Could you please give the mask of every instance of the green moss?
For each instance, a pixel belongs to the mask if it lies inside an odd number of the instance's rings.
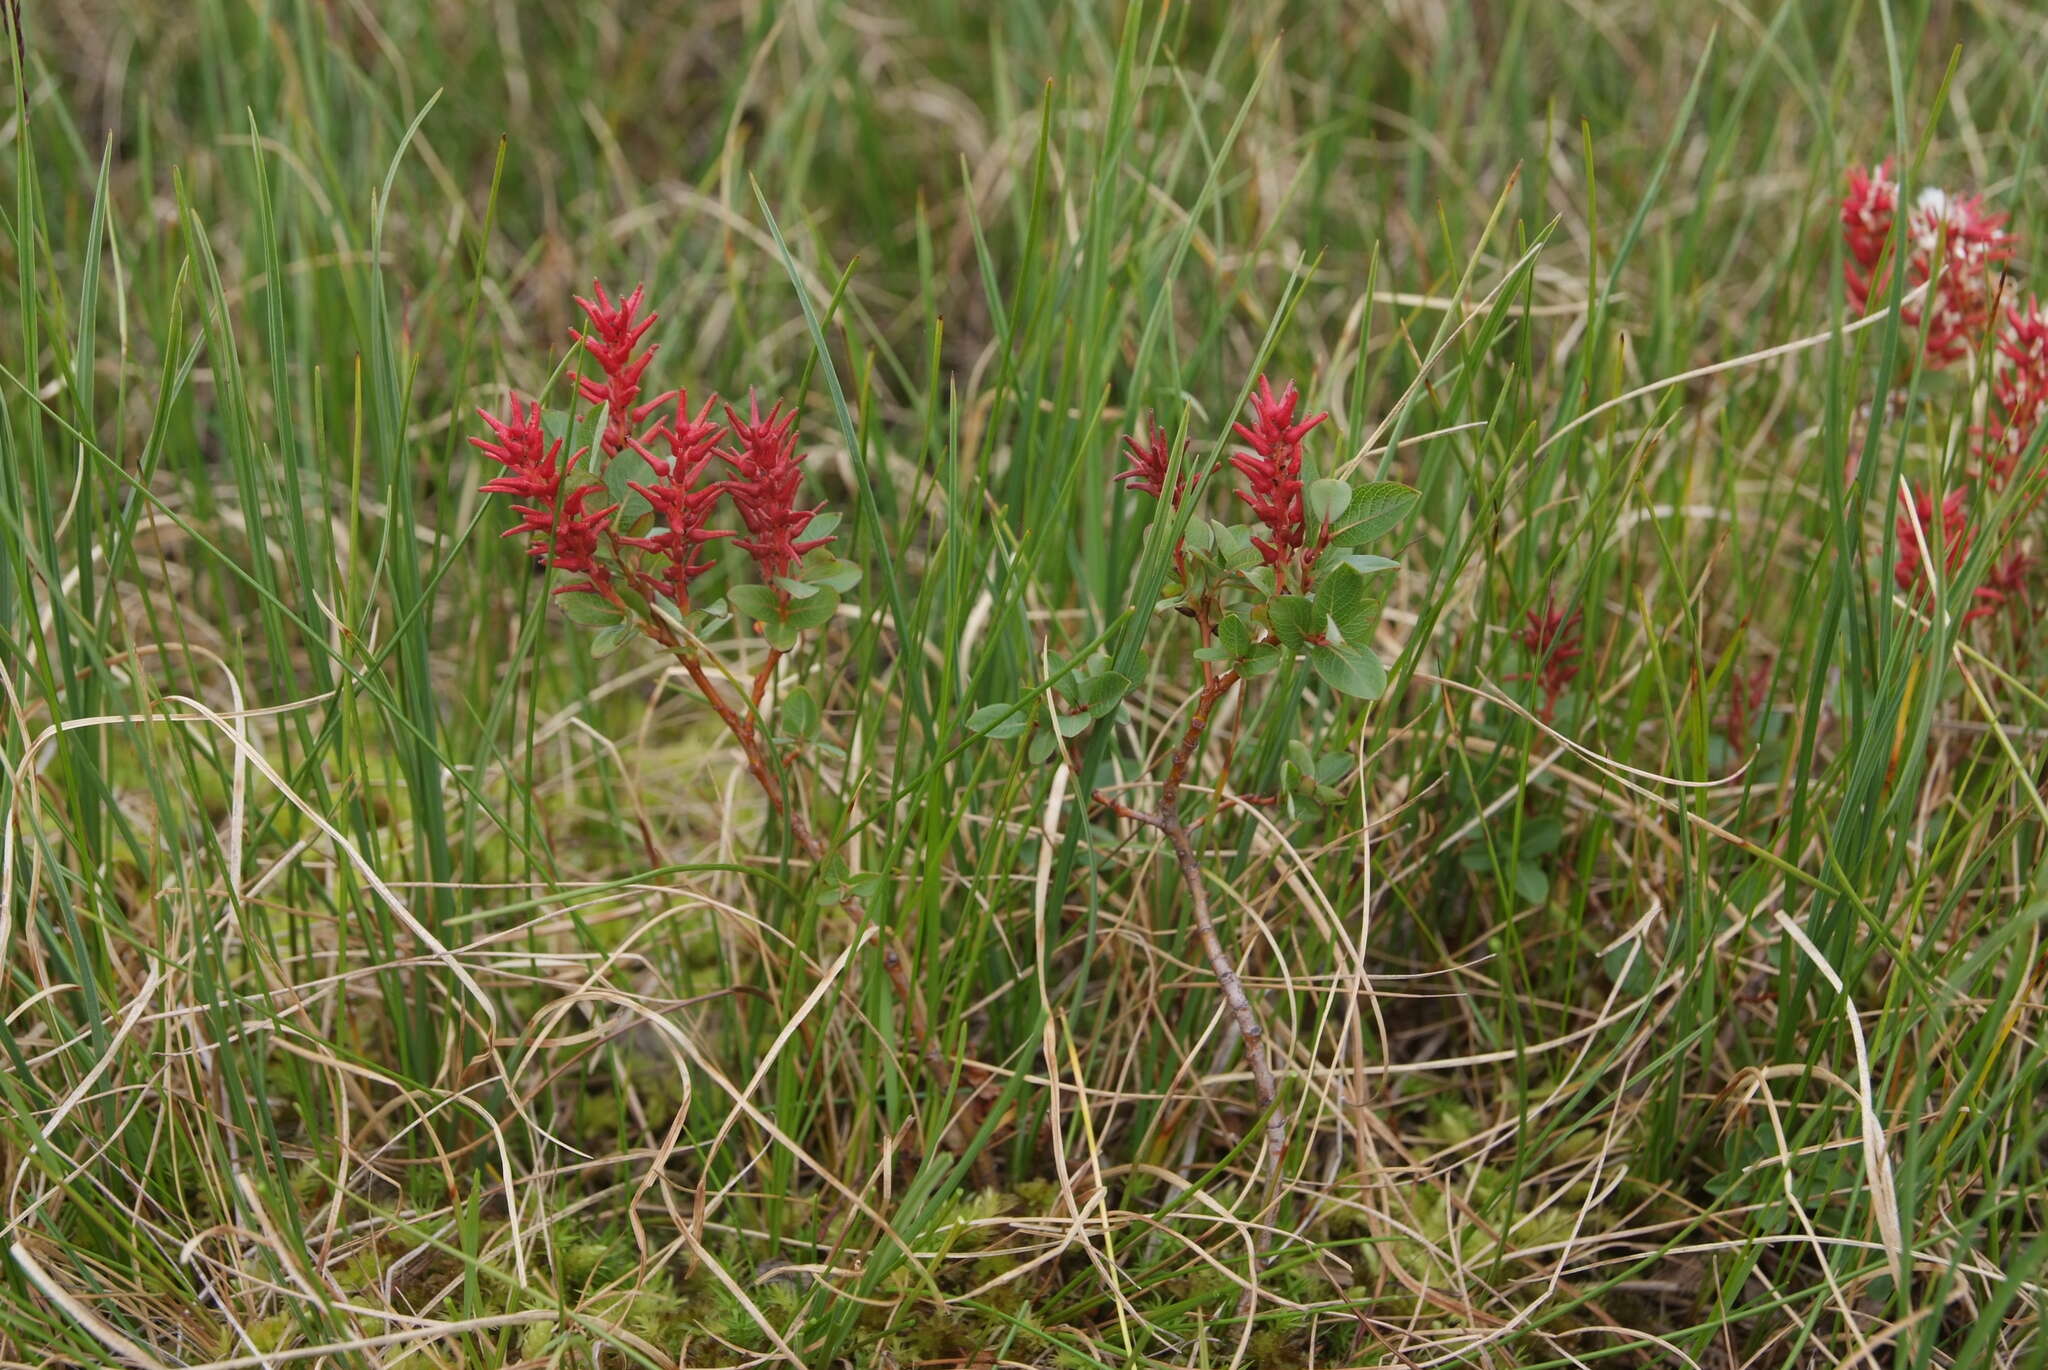
[[[296,1339],[296,1327],[293,1319],[287,1314],[280,1313],[249,1322],[245,1327],[248,1343],[257,1354],[270,1354],[288,1349]]]
[[[371,1241],[360,1247],[332,1269],[333,1276],[342,1289],[352,1294],[366,1294],[379,1289],[390,1267],[390,1258],[380,1241]]]
[[[1294,1328],[1267,1327],[1253,1333],[1247,1342],[1247,1363],[1276,1370],[1284,1370],[1306,1364],[1307,1340]]]
[[[970,1353],[972,1337],[966,1320],[949,1308],[921,1309],[914,1313],[900,1335],[904,1347],[915,1361],[934,1361],[957,1358]]]
[[[1424,1135],[1447,1145],[1461,1143],[1468,1140],[1480,1130],[1481,1121],[1476,1109],[1459,1099],[1447,1098],[1439,1101],[1423,1128]]]
[[[630,1120],[625,1098],[609,1090],[590,1089],[578,1096],[572,1112],[572,1124],[577,1140],[593,1142],[613,1142],[625,1133]]]
[[[984,1256],[964,1265],[965,1277],[962,1282],[965,1287],[982,1289],[991,1282],[1017,1269],[1021,1262],[1017,1257],[1005,1254]],[[987,1306],[1013,1313],[1025,1303],[1025,1280],[1010,1280],[987,1288],[979,1297]]]
[[[677,1293],[666,1277],[655,1271],[643,1284],[601,1291],[584,1301],[580,1311],[610,1324],[618,1326],[657,1346],[675,1346],[702,1323],[694,1316],[695,1302]]]
[[[987,1225],[988,1220],[1015,1211],[1019,1199],[1014,1195],[991,1187],[953,1198],[946,1204],[934,1226],[934,1231],[948,1251],[973,1251],[985,1247],[1000,1234],[997,1228]]]
[[[552,1324],[534,1323],[521,1328],[519,1343],[521,1358],[527,1361],[540,1361],[548,1354],[551,1344],[557,1336],[558,1328]]]

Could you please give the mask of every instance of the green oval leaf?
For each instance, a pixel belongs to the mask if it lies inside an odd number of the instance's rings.
[[[970,714],[965,725],[969,731],[994,740],[1005,740],[1022,734],[1029,726],[1029,714],[1014,703],[997,703],[977,709]]]
[[[611,655],[637,635],[637,627],[632,621],[622,619],[600,630],[594,635],[591,646],[591,652],[594,658],[602,658]]]
[[[1342,645],[1314,646],[1309,651],[1310,664],[1318,676],[1340,693],[1364,700],[1378,699],[1385,691],[1388,679],[1384,666],[1372,652],[1355,643]]]
[[[780,603],[773,591],[765,586],[750,584],[734,585],[728,592],[726,598],[736,617],[766,622],[781,618]]]
[[[1238,614],[1227,615],[1218,627],[1219,644],[1226,650],[1230,659],[1242,659],[1249,653],[1253,644],[1252,632],[1245,620]]]
[[[1297,650],[1302,646],[1304,637],[1320,626],[1315,606],[1304,596],[1288,595],[1274,598],[1266,605],[1268,620],[1275,635],[1284,646]]]
[[[1120,702],[1133,686],[1129,678],[1115,671],[1105,671],[1082,681],[1077,691],[1078,700],[1093,718],[1101,718],[1114,711]]]
[[[819,706],[814,696],[804,686],[796,686],[787,692],[780,701],[777,718],[788,735],[807,739],[816,732],[821,718]]]
[[[1320,524],[1335,525],[1348,513],[1353,497],[1352,488],[1343,480],[1332,478],[1321,478],[1310,483],[1304,493],[1305,510]]]
[[[796,600],[785,607],[786,620],[794,629],[807,630],[822,627],[832,618],[840,602],[840,594],[826,586],[817,585],[814,593],[807,598]]]
[[[823,549],[818,549],[807,558],[802,569],[802,578],[808,583],[842,593],[853,588],[862,578],[861,568],[852,562],[833,556]]]
[[[1329,617],[1325,634],[1336,642],[1364,645],[1370,642],[1377,618],[1379,603],[1369,594],[1364,577],[1348,566],[1340,566],[1323,578],[1316,590],[1315,600],[1316,608]]]
[[[1241,677],[1253,678],[1273,672],[1282,664],[1283,651],[1276,643],[1256,643],[1241,661],[1237,668]]]
[[[621,621],[623,615],[616,607],[597,595],[585,593],[572,593],[558,596],[557,601],[564,615],[572,622],[585,627],[608,627]]]
[[[1350,546],[1376,539],[1395,529],[1405,520],[1419,498],[1418,491],[1397,482],[1369,482],[1353,486],[1348,506],[1332,527],[1332,541],[1341,546]]]

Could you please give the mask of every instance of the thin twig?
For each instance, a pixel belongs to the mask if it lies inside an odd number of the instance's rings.
[[[1284,1119],[1278,1106],[1277,1080],[1271,1067],[1264,1028],[1222,943],[1212,917],[1202,875],[1188,832],[1177,811],[1168,809],[1160,825],[1172,847],[1190,898],[1197,929],[1206,953],[1242,1036],[1260,1104],[1266,1115],[1268,1162],[1276,1176],[1284,1158],[1286,1142]]]
[[[1207,733],[1215,706],[1241,679],[1234,669],[1209,676],[1197,697],[1194,709],[1172,756],[1156,812],[1144,812],[1098,791],[1094,798],[1120,816],[1157,829],[1166,836],[1191,902],[1197,933],[1244,1044],[1259,1103],[1266,1116],[1267,1164],[1274,1179],[1280,1175],[1286,1147],[1285,1121],[1278,1104],[1277,1078],[1272,1068],[1266,1032],[1217,930],[1195,849],[1181,811],[1180,792],[1193,759]]]

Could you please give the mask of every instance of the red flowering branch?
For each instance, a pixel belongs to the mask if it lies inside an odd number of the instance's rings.
[[[2048,410],[2048,321],[2037,298],[2007,309],[1994,321],[1999,283],[1994,272],[2014,255],[2016,239],[2006,228],[2006,216],[1988,212],[1980,195],[1959,195],[1930,186],[1905,208],[1889,161],[1874,168],[1852,168],[1840,215],[1849,298],[1860,311],[1886,290],[1894,260],[1904,259],[1907,284],[1926,295],[1903,311],[1904,322],[1922,331],[1926,364],[1937,369],[1964,360],[1994,334],[1987,422],[1978,430],[1975,452],[1982,488],[1996,495],[2018,482],[2038,486],[2040,470],[2022,471],[2018,464],[2035,446]],[[1938,502],[1926,489],[1912,488],[1895,520],[1894,584],[1919,600],[1931,595],[1938,569],[1945,578],[1961,573],[1972,548],[1990,539],[1995,561],[1973,592],[1962,622],[1982,621],[2022,598],[2033,557],[2011,544],[2019,535],[2021,515],[2036,507],[2046,491],[2031,488],[1997,527],[1985,528],[1965,489],[1952,490]]]
[[[579,399],[604,408],[606,421],[596,443],[563,457],[564,439],[549,440],[541,406],[513,397],[508,418],[482,414],[491,434],[470,441],[506,471],[481,489],[514,497],[518,522],[506,536],[524,536],[533,559],[572,578],[555,593],[577,596],[574,620],[600,628],[599,650],[610,650],[637,633],[671,654],[734,739],[767,802],[820,873],[844,869],[831,845],[813,828],[786,787],[780,747],[801,741],[764,738],[757,722],[772,672],[803,632],[823,627],[860,572],[823,550],[833,541],[816,509],[797,508],[802,459],[795,452],[795,414],[775,405],[764,418],[754,400],[745,421],[713,396],[693,415],[681,390],[642,400],[644,378],[656,349],[640,345],[658,316],[644,309],[643,286],[616,300],[596,283],[593,298],[577,298],[590,327],[572,335],[598,366],[598,374],[574,377]],[[703,637],[720,620],[756,626],[770,649],[743,702],[729,698],[708,669]],[[725,595],[730,619],[717,620],[691,597],[691,585],[712,568],[714,547],[728,538],[749,554],[761,583],[735,583]],[[881,939],[884,968],[925,1061],[943,1079],[948,1072],[930,1036],[893,934]],[[837,893],[858,924],[867,920],[866,904],[852,888]],[[714,524],[729,497],[748,536]],[[709,480],[714,457],[734,469],[727,480]],[[730,426],[712,417],[722,407]]]
[[[1999,344],[2001,366],[1993,386],[1993,416],[1988,427],[1989,445],[1984,452],[1986,484],[1994,491],[2005,489],[2017,473],[2017,464],[2033,442],[2048,411],[2048,320],[2037,297],[2029,297],[2023,305],[2009,308]],[[2038,479],[2039,470],[2029,474]]]
[[[699,483],[723,433],[717,424],[705,419],[718,397],[712,396],[694,421],[688,415],[687,394],[679,390],[674,394],[675,418],[650,434],[665,446],[666,455],[659,455],[639,438],[630,442],[645,459],[655,479],[647,483],[628,481],[629,488],[646,500],[656,516],[654,526],[647,535],[619,538],[621,544],[654,553],[660,569],[635,574],[634,587],[649,599],[665,599],[684,615],[692,609],[688,585],[713,567],[703,554],[714,541],[732,536],[731,531],[712,528],[709,523],[727,489],[722,485]]]
[[[2017,611],[2025,602],[2027,577],[2037,560],[2025,551],[2016,550],[2010,553],[1986,572],[1985,578],[1973,591],[1974,606],[1965,614],[1965,622],[1993,616],[2010,606]]]
[[[1974,536],[1966,506],[1967,492],[1961,488],[1950,492],[1937,507],[1931,494],[1924,487],[1913,488],[1911,503],[1902,509],[1894,522],[1899,548],[1894,567],[1894,579],[1899,589],[1919,593],[1932,589],[1927,567],[1930,553],[1940,549],[1943,573],[1958,572],[1967,556]]]
[[[1169,437],[1153,415],[1148,414],[1145,436],[1124,435],[1121,447],[1130,466],[1112,477],[1113,483],[1121,484],[1125,489],[1162,498],[1174,462]],[[1188,490],[1189,476],[1184,463],[1182,471],[1174,480],[1170,503],[1175,510],[1180,507]]]
[[[1920,600],[1931,598],[1936,584],[1929,570],[1930,555],[1938,550],[1944,578],[1959,574],[1979,536],[1965,489],[1952,490],[1937,506],[1930,492],[1917,486],[1911,490],[1911,500],[1898,514],[1895,525],[1898,547],[1893,576],[1898,587]],[[1995,562],[1972,592],[1972,605],[1961,617],[1965,624],[1988,618],[2024,599],[2026,578],[2034,559],[2022,550],[2013,550]]]
[[[1173,453],[1168,434],[1148,412],[1145,436],[1124,435],[1121,448],[1129,465],[1112,477],[1112,482],[1132,491],[1162,498],[1173,466]],[[1183,451],[1183,466],[1179,475],[1173,478],[1170,506],[1178,510],[1186,497],[1190,481]],[[1185,585],[1188,570],[1186,537],[1185,533],[1176,543],[1172,554],[1176,577]],[[1206,604],[1190,604],[1190,612],[1206,629],[1208,621]]]
[[[1394,529],[1413,506],[1417,492],[1389,482],[1304,481],[1304,439],[1329,417],[1321,412],[1298,420],[1301,394],[1291,383],[1278,392],[1261,376],[1252,399],[1252,420],[1234,427],[1248,449],[1228,458],[1246,484],[1236,495],[1258,522],[1247,526],[1188,516],[1173,553],[1176,578],[1159,602],[1193,619],[1202,679],[1168,761],[1155,808],[1142,808],[1100,791],[1091,797],[1108,814],[1158,830],[1168,843],[1191,905],[1195,931],[1245,1048],[1266,1130],[1264,1165],[1276,1181],[1285,1158],[1286,1135],[1271,1044],[1219,931],[1181,795],[1220,705],[1242,682],[1278,670],[1283,662],[1305,656],[1318,676],[1341,694],[1370,699],[1385,689],[1386,675],[1371,646],[1380,606],[1365,580],[1397,563],[1348,550]],[[1043,761],[1088,727],[1116,712],[1132,685],[1104,657],[1089,661],[1056,696],[1053,730],[1034,734],[1031,755]],[[1202,492],[1184,466],[1175,474],[1175,453],[1165,429],[1149,414],[1143,432],[1122,437],[1113,482],[1177,510]],[[1314,758],[1303,745],[1298,763],[1290,752],[1288,801],[1327,802],[1339,796],[1332,782],[1350,768],[1343,757]],[[1019,735],[1030,726],[1011,706],[991,705],[977,712],[969,726],[997,738]],[[1317,572],[1326,552],[1335,571]]]
[[[1891,178],[1892,161],[1888,160],[1868,170],[1853,166],[1849,172],[1849,188],[1841,204],[1840,217],[1844,239],[1851,260],[1845,264],[1845,282],[1852,306],[1860,313],[1866,311],[1879,263],[1886,252],[1894,225],[1898,201],[1898,185]]]
[[[797,508],[795,502],[800,485],[802,457],[795,452],[795,414],[781,415],[779,403],[763,417],[756,397],[749,395],[749,418],[742,420],[730,406],[725,409],[736,446],[718,454],[735,471],[727,486],[750,536],[737,542],[754,560],[762,579],[787,600],[788,590],[781,584],[804,556],[833,542],[832,536],[802,538],[819,510]]]

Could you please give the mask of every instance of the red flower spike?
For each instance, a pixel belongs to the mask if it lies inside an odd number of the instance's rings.
[[[725,409],[736,448],[717,453],[736,473],[725,484],[750,536],[736,542],[752,556],[765,582],[787,577],[804,555],[835,540],[827,537],[805,540],[800,537],[818,510],[796,508],[795,501],[800,485],[802,456],[796,454],[795,412],[783,416],[779,402],[763,417],[756,397],[750,393],[749,418],[742,420],[729,404]]]
[[[1543,692],[1544,700],[1537,716],[1546,724],[1553,720],[1558,699],[1580,672],[1582,651],[1582,612],[1575,608],[1567,614],[1557,606],[1553,595],[1547,602],[1543,611],[1525,610],[1526,626],[1514,633],[1514,640],[1534,657],[1537,668],[1514,678],[1535,680]]]
[[[1254,537],[1253,542],[1267,564],[1282,574],[1302,548],[1305,536],[1301,443],[1306,434],[1329,417],[1324,411],[1297,423],[1294,417],[1301,395],[1290,381],[1277,397],[1265,377],[1261,375],[1251,402],[1254,413],[1253,425],[1235,424],[1235,431],[1252,450],[1231,455],[1229,463],[1246,478],[1251,490],[1236,492],[1268,530],[1271,540]],[[1303,558],[1303,572],[1314,562],[1315,549]]]
[[[1914,286],[1933,279],[1932,297],[1924,304],[1927,358],[1930,366],[1945,366],[1965,359],[1989,326],[1996,290],[1991,267],[2012,257],[2014,239],[2003,227],[2007,216],[1986,213],[1980,196],[1959,197],[1932,188],[1923,191],[1907,220],[1910,281]],[[1907,321],[1918,328],[1922,321],[1915,316]]]
[[[1978,536],[1961,490],[1950,493],[1936,510],[1931,495],[1915,488],[1911,508],[1900,512],[1896,523],[1900,549],[1893,577],[1901,590],[1911,591],[1917,598],[1932,589],[1921,542],[1931,550],[1942,547],[1945,572],[1951,575],[1960,570]],[[2026,578],[2035,560],[2023,550],[2013,550],[1989,569],[1981,583],[1972,589],[1972,606],[1961,617],[1965,624],[1995,615],[2009,604],[2025,602]]]
[[[660,316],[653,313],[638,317],[645,293],[644,284],[614,303],[600,282],[593,281],[595,301],[579,296],[575,299],[590,321],[591,332],[572,330],[572,337],[583,345],[602,370],[602,378],[572,374],[580,395],[590,403],[610,406],[602,444],[608,458],[625,449],[632,437],[632,430],[668,397],[660,395],[645,404],[640,404],[641,380],[657,349],[651,345],[636,355],[634,349]]]
[[[503,536],[527,535],[529,555],[539,562],[585,579],[561,587],[556,593],[595,592],[610,582],[609,570],[595,560],[597,546],[617,506],[589,509],[590,497],[604,493],[602,484],[587,483],[564,492],[564,483],[583,455],[581,451],[561,461],[562,440],[547,443],[538,402],[526,406],[514,395],[509,419],[500,419],[483,410],[479,412],[496,440],[472,437],[469,442],[506,469],[506,473],[482,485],[482,492],[507,494],[529,502],[512,506],[521,521]]]
[[[715,392],[702,405],[693,419],[689,414],[687,390],[678,390],[662,398],[674,402],[675,414],[672,420],[659,425],[647,435],[647,439],[660,438],[668,454],[663,457],[647,449],[645,438],[637,445],[656,474],[682,485],[693,485],[717,452],[719,442],[727,436],[726,428],[710,415],[722,404]]]
[[[1929,296],[1901,311],[1905,325],[1924,332],[1925,363],[1938,369],[1966,359],[1989,326],[1995,290],[1991,268],[2013,256],[2014,239],[2004,228],[2007,216],[1987,213],[1980,196],[1957,196],[1932,186],[1923,190],[1906,215],[1902,237],[1909,289],[1933,284]],[[1888,162],[1867,171],[1852,169],[1840,216],[1850,261],[1844,264],[1849,300],[1860,313],[1887,290],[1889,266],[1883,260],[1899,209],[1899,189]]]
[[[1849,189],[1841,205],[1841,221],[1845,244],[1852,260],[1845,264],[1845,280],[1852,307],[1859,313],[1866,312],[1876,270],[1892,231],[1898,202],[1898,185],[1891,178],[1892,163],[1889,159],[1866,172],[1862,167],[1850,168]]]
[[[2025,579],[2035,560],[2023,551],[2015,551],[1988,572],[1983,583],[1973,591],[1975,606],[1963,615],[1965,623],[1994,615],[2009,604],[2023,603],[2025,596]]]
[[[528,408],[515,394],[511,400],[510,417],[503,420],[485,410],[477,410],[495,438],[470,437],[469,442],[508,470],[506,474],[482,485],[483,492],[509,494],[552,502],[558,492],[562,474],[556,464],[563,443],[558,439],[551,447],[547,444],[538,402]]]
[[[1152,415],[1148,414],[1146,435],[1143,441],[1134,435],[1123,436],[1122,445],[1130,466],[1112,477],[1112,482],[1121,482],[1126,489],[1149,494],[1157,498],[1163,497],[1167,477],[1171,468],[1172,456],[1168,435]],[[1172,507],[1179,508],[1185,496],[1189,477],[1184,470],[1174,484],[1171,500]]]
[[[2023,306],[2009,308],[1999,346],[2002,364],[1994,386],[1995,414],[1986,432],[1992,441],[1984,452],[1986,483],[1995,491],[2005,488],[2048,411],[2048,320],[2038,299],[2030,296]]]
[[[689,416],[686,392],[675,393],[675,418],[652,433],[664,441],[668,455],[658,455],[637,439],[633,444],[659,479],[651,484],[629,482],[631,488],[647,499],[657,515],[656,530],[643,536],[620,538],[620,543],[654,553],[664,562],[658,574],[634,573],[634,586],[650,598],[666,598],[684,613],[691,608],[688,585],[712,567],[701,555],[706,544],[732,535],[730,531],[712,529],[707,526],[727,488],[723,483],[697,485],[726,430],[708,416],[718,401],[715,395],[708,399],[694,420]]]
[[[555,594],[603,593],[610,583],[611,573],[608,566],[596,560],[597,547],[618,507],[615,503],[593,511],[586,507],[591,496],[605,494],[605,486],[592,482],[568,493],[561,501],[553,529],[551,544],[551,564],[558,570],[580,575],[584,578],[558,587]]]

